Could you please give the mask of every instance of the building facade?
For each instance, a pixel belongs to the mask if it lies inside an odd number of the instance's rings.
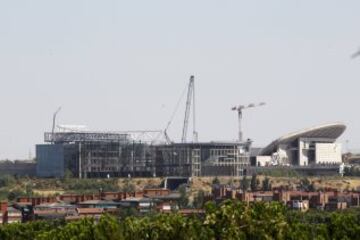
[[[234,142],[230,143],[212,142],[207,143],[177,143],[166,145],[162,145],[156,146],[156,150],[155,167],[157,176],[242,176],[246,171],[246,167],[250,165],[249,158],[249,150],[252,142],[238,143]]]
[[[133,140],[128,136],[121,134],[118,135],[105,133],[88,133],[70,132],[51,135],[47,133],[45,135],[45,141],[50,143],[36,145],[37,171],[38,177],[64,177],[66,171],[79,178],[106,177],[118,177],[183,176],[187,177],[196,176],[240,176],[246,172],[246,168],[249,164],[249,150],[252,142],[238,143],[234,142],[228,143],[211,142],[207,143],[176,143],[155,145]]]
[[[259,155],[257,157],[256,165],[261,166],[265,164],[272,165],[306,166],[321,165],[330,165],[341,164],[342,158],[341,143],[336,143],[336,139],[345,131],[346,127],[344,124],[338,123],[334,123],[332,124],[327,124],[314,127],[293,133],[288,134],[274,141],[260,151]]]

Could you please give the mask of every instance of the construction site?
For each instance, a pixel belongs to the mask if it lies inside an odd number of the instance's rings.
[[[79,178],[141,177],[167,177],[172,176],[185,177],[230,176],[238,177],[267,169],[278,168],[284,169],[288,167],[300,172],[304,172],[317,175],[322,174],[339,174],[342,164],[342,151],[341,144],[336,141],[346,129],[345,125],[337,122],[328,124],[323,124],[284,135],[262,148],[252,148],[252,140],[243,138],[242,121],[243,111],[250,108],[263,107],[265,103],[238,105],[228,110],[236,111],[238,122],[238,139],[234,141],[217,142],[219,141],[199,142],[196,126],[195,80],[192,76],[169,121],[163,130],[121,131],[89,131],[85,126],[75,125],[56,125],[56,118],[60,108],[53,114],[51,131],[44,134],[44,144],[36,144],[36,176],[41,177],[64,177],[66,173]],[[180,142],[173,142],[167,132],[179,107],[180,100],[186,95],[185,113]],[[188,137],[189,125],[192,125],[192,136]]]
[[[239,120],[239,140],[234,142],[198,142],[198,134],[196,130],[195,81],[192,75],[187,88],[186,108],[181,138],[181,142],[175,143],[168,137],[167,130],[171,124],[178,107],[177,106],[172,117],[164,130],[109,132],[89,131],[80,126],[65,126],[56,124],[56,117],[59,112],[60,108],[53,114],[52,131],[44,134],[44,144],[36,144],[37,176],[42,177],[62,177],[67,173],[71,173],[75,177],[81,178],[108,177],[148,177],[181,176],[189,177],[194,176],[241,176],[246,172],[246,168],[250,163],[250,156],[251,140],[243,141],[242,137],[241,124],[242,110],[246,107],[242,106],[233,108],[238,112]],[[192,116],[193,133],[190,141],[187,136],[190,122]]]

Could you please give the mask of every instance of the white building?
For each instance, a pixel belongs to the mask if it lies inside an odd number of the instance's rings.
[[[265,158],[268,163],[270,156],[270,165],[293,165],[297,166],[318,165],[341,164],[342,158],[341,143],[336,143],[336,139],[345,131],[346,127],[344,124],[338,123],[332,123],[318,126],[292,133],[286,135],[274,141],[260,151],[259,155],[256,162],[257,166],[263,166]]]

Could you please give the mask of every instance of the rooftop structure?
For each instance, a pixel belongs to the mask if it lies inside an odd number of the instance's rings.
[[[162,143],[166,141],[161,138],[164,133],[160,130],[149,130],[127,131],[121,131],[117,132],[109,131],[93,131],[75,130],[71,129],[64,131],[64,130],[52,132],[44,132],[44,142],[51,143],[65,143],[88,142],[115,142],[126,143],[136,141],[136,142],[155,143]]]
[[[345,131],[346,127],[343,123],[332,123],[330,124],[325,124],[309,128],[282,136],[268,145],[259,152],[259,156],[270,156],[267,158],[262,158],[258,165],[262,162],[268,161],[272,165],[298,165],[303,166],[315,164],[337,164],[341,163],[341,144],[335,143],[337,138]]]
[[[330,124],[325,124],[305,129],[291,133],[285,135],[275,140],[268,145],[260,151],[260,155],[265,155],[269,154],[276,149],[278,145],[283,144],[288,144],[300,138],[309,138],[326,139],[326,141],[330,141],[335,142],[337,138],[341,136],[344,131],[345,131],[346,127],[343,123],[332,123]]]
[[[124,133],[99,132],[58,132],[52,133],[47,131],[44,135],[44,141],[47,142],[63,143],[74,142],[86,142],[111,141],[126,142],[130,140],[128,134]]]

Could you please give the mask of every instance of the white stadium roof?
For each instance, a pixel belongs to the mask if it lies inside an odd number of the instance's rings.
[[[272,142],[267,146],[260,151],[260,155],[269,155],[274,151],[275,151],[278,145],[290,143],[299,138],[320,138],[333,139],[334,141],[345,131],[346,127],[343,123],[331,123],[329,124],[325,124],[309,128],[299,131],[291,133],[288,134],[283,136]]]

